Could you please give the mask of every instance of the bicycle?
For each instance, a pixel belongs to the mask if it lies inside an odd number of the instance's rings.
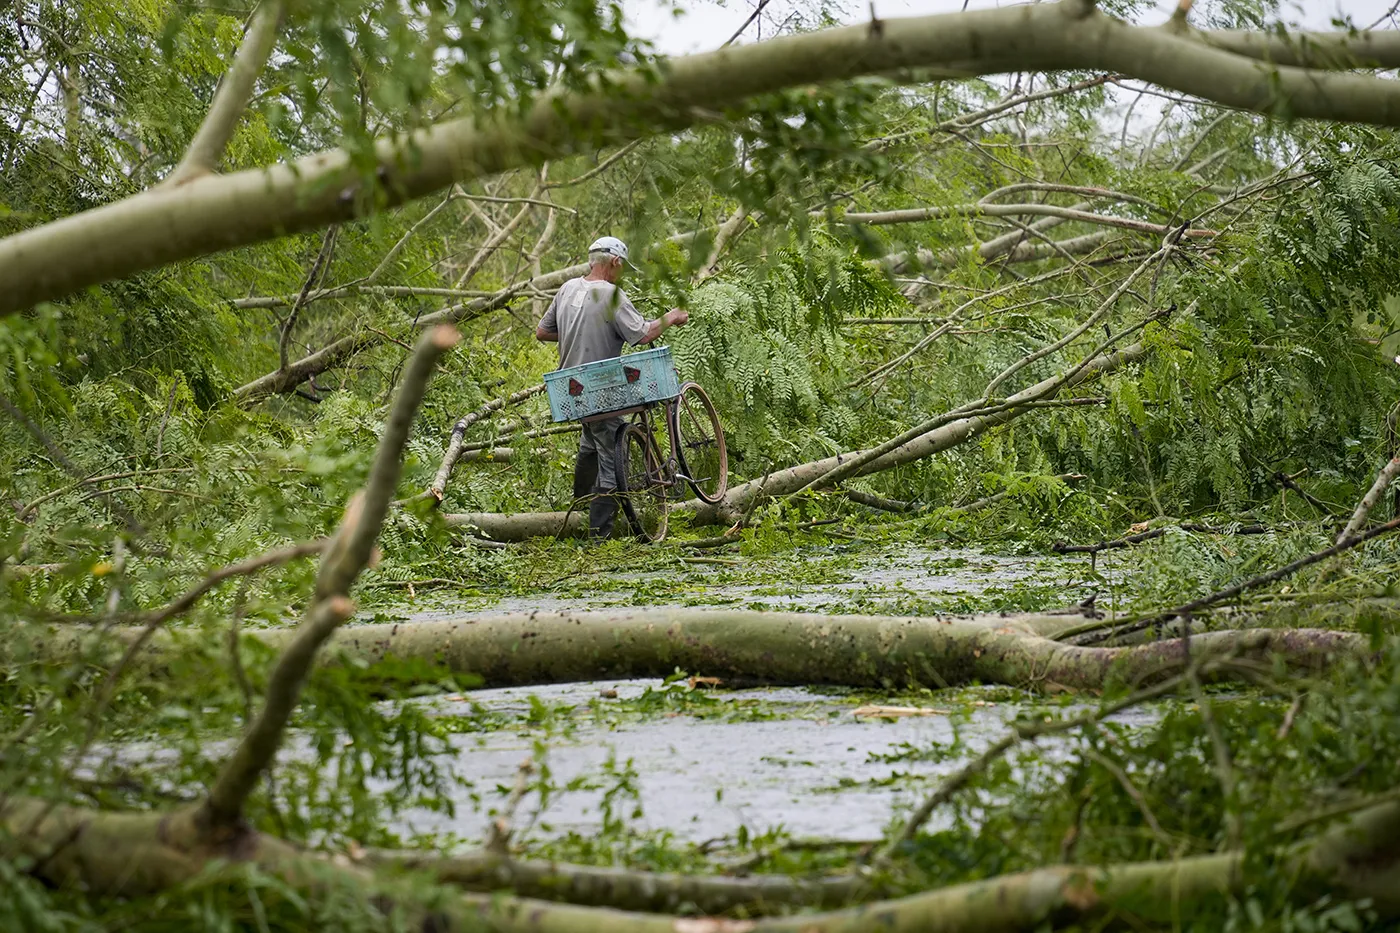
[[[676,397],[646,403],[615,414],[633,414],[632,420],[618,431],[615,452],[618,494],[623,511],[638,538],[657,543],[664,538],[668,526],[667,497],[683,480],[704,503],[715,504],[723,499],[728,485],[728,458],[723,428],[707,393],[695,382],[682,383]],[[668,447],[664,459],[652,416],[652,409],[664,405]]]

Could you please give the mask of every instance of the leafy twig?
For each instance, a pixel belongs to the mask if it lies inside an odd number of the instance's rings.
[[[935,810],[950,799],[1015,745],[1047,735],[1065,732],[1092,725],[1117,712],[1175,691],[1184,681],[1185,675],[1177,675],[1118,700],[1105,704],[1098,709],[1070,719],[1034,720],[1013,723],[1010,731],[962,768],[947,777],[940,785],[910,816],[901,830],[887,842],[876,858],[876,865],[888,864],[900,847],[913,839]]]
[[[1235,851],[1242,846],[1242,825],[1237,808],[1235,775],[1231,752],[1216,721],[1211,703],[1206,695],[1194,665],[1185,674],[1201,715],[1202,722],[1214,751],[1216,775],[1220,785],[1222,801],[1225,811],[1225,839],[1221,848],[1225,851]]]
[[[1087,643],[1092,644],[1130,633],[1143,630],[1178,617],[1190,615],[1252,589],[1286,578],[1301,569],[1356,547],[1400,527],[1399,517],[1321,551],[1313,553],[1267,573],[1250,578],[1178,607],[1145,618],[1123,621],[1105,621],[1087,624],[1074,631],[1061,633],[1059,639],[1095,632]]]
[[[301,311],[308,302],[308,298],[314,288],[323,280],[328,269],[337,238],[339,226],[333,225],[325,232],[318,254],[305,278],[303,286],[282,324],[279,335],[279,371],[285,371],[289,364],[289,349],[291,337]]]
[[[1134,802],[1149,828],[1160,844],[1169,852],[1173,850],[1172,841],[1165,832],[1140,791],[1123,768],[1107,757],[1091,749],[1087,749],[1082,753],[1110,773]]]

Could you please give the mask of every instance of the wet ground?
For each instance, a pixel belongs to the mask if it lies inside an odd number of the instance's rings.
[[[557,575],[526,597],[505,592],[478,591],[468,595],[448,590],[425,591],[392,612],[393,617],[413,621],[484,616],[506,612],[613,608],[623,606],[675,604],[797,611],[937,614],[997,610],[1028,610],[1069,605],[1111,583],[1115,575],[1101,567],[1093,583],[1086,580],[1087,559],[993,554],[967,548],[926,548],[903,545],[882,548],[810,547],[786,558],[769,561],[718,557],[725,563],[677,564],[640,573],[619,567]]]
[[[870,840],[944,776],[1005,732],[1005,722],[1041,698],[1004,689],[886,698],[829,690],[692,691],[655,680],[481,691],[423,702],[469,729],[454,736],[456,775],[486,799],[475,807],[464,792],[456,815],[408,814],[402,828],[479,840],[523,759],[545,757],[556,785],[592,785],[554,796],[541,814],[536,793],[526,798],[520,812],[532,818],[535,838],[597,831],[604,792],[621,784],[631,787],[641,808],[637,828],[668,831],[691,842],[732,835],[745,826],[751,835],[779,827],[798,838]],[[1083,561],[994,555],[968,549],[901,548],[849,554],[839,547],[810,549],[777,565],[756,570],[753,563],[684,565],[643,574],[621,570],[565,577],[537,596],[425,594],[394,616],[413,621],[535,610],[588,609],[669,603],[828,612],[919,613],[966,612],[984,608],[1031,609],[1068,605],[1088,594],[1082,579]],[[914,706],[936,711],[926,715],[857,716],[856,710],[873,705]]]
[[[680,839],[697,842],[734,835],[744,826],[751,836],[778,827],[796,838],[859,841],[877,839],[890,820],[930,791],[933,784],[1004,733],[1006,721],[1024,710],[1024,702],[1004,688],[889,698],[889,705],[937,711],[926,715],[856,713],[882,701],[870,695],[785,688],[748,691],[689,691],[682,682],[665,689],[659,680],[612,684],[577,684],[538,688],[477,691],[466,697],[429,701],[443,715],[460,715],[470,708],[476,717],[494,722],[491,731],[455,735],[456,773],[489,798],[479,810],[463,798],[455,816],[423,813],[407,816],[402,828],[480,839],[501,796],[496,789],[512,787],[521,761],[536,758],[542,747],[555,785],[583,780],[594,787],[560,794],[538,815],[538,794],[526,797],[518,815],[534,823],[534,838],[596,832],[601,825],[603,793],[624,780],[635,792],[641,811],[637,829],[669,831]],[[1127,714],[1120,722],[1147,722],[1156,716],[1149,708]],[[666,710],[666,698],[684,705],[688,696],[690,709]],[[553,725],[540,725],[542,706]],[[602,698],[600,691],[616,691],[617,698]],[[631,802],[617,808],[630,816]]]

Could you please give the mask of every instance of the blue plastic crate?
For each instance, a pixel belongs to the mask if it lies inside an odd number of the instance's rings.
[[[547,373],[544,380],[554,422],[580,420],[595,415],[624,410],[646,403],[670,399],[679,395],[679,382],[670,347],[661,347]]]

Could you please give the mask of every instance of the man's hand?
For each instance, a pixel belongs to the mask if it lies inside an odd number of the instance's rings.
[[[649,344],[654,341],[668,328],[674,326],[683,326],[688,322],[689,316],[686,311],[673,308],[657,319],[650,322],[637,344]]]

